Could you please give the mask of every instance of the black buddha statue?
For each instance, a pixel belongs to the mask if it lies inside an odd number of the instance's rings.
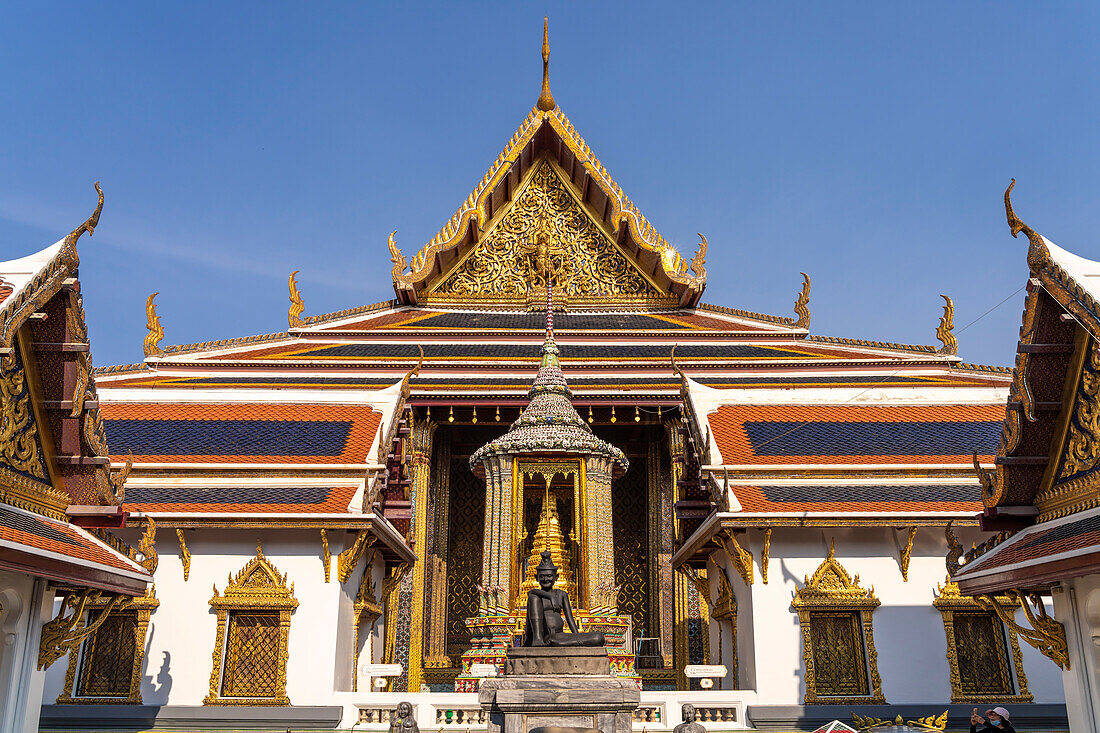
[[[579,632],[573,616],[568,594],[564,591],[553,587],[558,577],[558,569],[554,564],[549,551],[542,551],[541,560],[536,569],[536,578],[540,587],[528,591],[524,646],[531,647],[541,646],[596,647],[605,645],[604,634],[597,632]],[[567,623],[571,633],[565,632],[563,626]]]

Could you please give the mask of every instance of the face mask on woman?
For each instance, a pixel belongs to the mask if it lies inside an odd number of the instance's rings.
[[[989,720],[992,725],[1000,727],[1002,724],[1002,722],[998,720]]]

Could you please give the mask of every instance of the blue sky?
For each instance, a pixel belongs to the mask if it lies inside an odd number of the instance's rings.
[[[472,189],[539,96],[541,15],[551,18],[551,85],[557,101],[619,183],[666,237],[689,257],[701,230],[710,240],[706,302],[790,316],[803,269],[813,277],[813,333],[898,342],[933,343],[943,292],[955,297],[960,357],[1005,366],[1013,359],[1026,276],[1026,240],[1009,237],[1000,196],[1013,176],[1019,216],[1054,241],[1084,256],[1100,259],[1095,223],[1100,195],[1099,5],[1092,3],[395,3],[114,3],[4,4],[0,18],[0,259],[22,256],[54,242],[83,220],[94,206],[93,180],[101,180],[107,198],[99,230],[81,243],[81,276],[96,365],[140,360],[146,295],[156,289],[168,344],[274,332],[286,328],[287,275],[298,268],[308,316],[392,298],[386,237],[393,228],[409,256],[433,235]]]

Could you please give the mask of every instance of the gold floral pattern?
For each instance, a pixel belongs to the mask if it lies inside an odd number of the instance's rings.
[[[514,301],[532,296],[541,298],[548,276],[551,280],[557,296],[567,301],[614,296],[659,300],[663,295],[649,283],[597,226],[572,196],[549,162],[543,161],[504,217],[478,245],[456,271],[449,275],[433,294],[437,296],[475,296]]]

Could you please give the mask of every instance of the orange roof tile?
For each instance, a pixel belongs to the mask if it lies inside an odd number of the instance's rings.
[[[131,450],[136,462],[219,463],[285,463],[356,464],[368,462],[368,452],[380,424],[381,414],[364,405],[292,404],[181,404],[125,403],[102,405],[112,458],[123,460]]]
[[[707,418],[725,465],[838,464],[925,464],[970,463],[972,450],[991,461],[999,437],[1004,410],[1003,405],[722,405]]]

